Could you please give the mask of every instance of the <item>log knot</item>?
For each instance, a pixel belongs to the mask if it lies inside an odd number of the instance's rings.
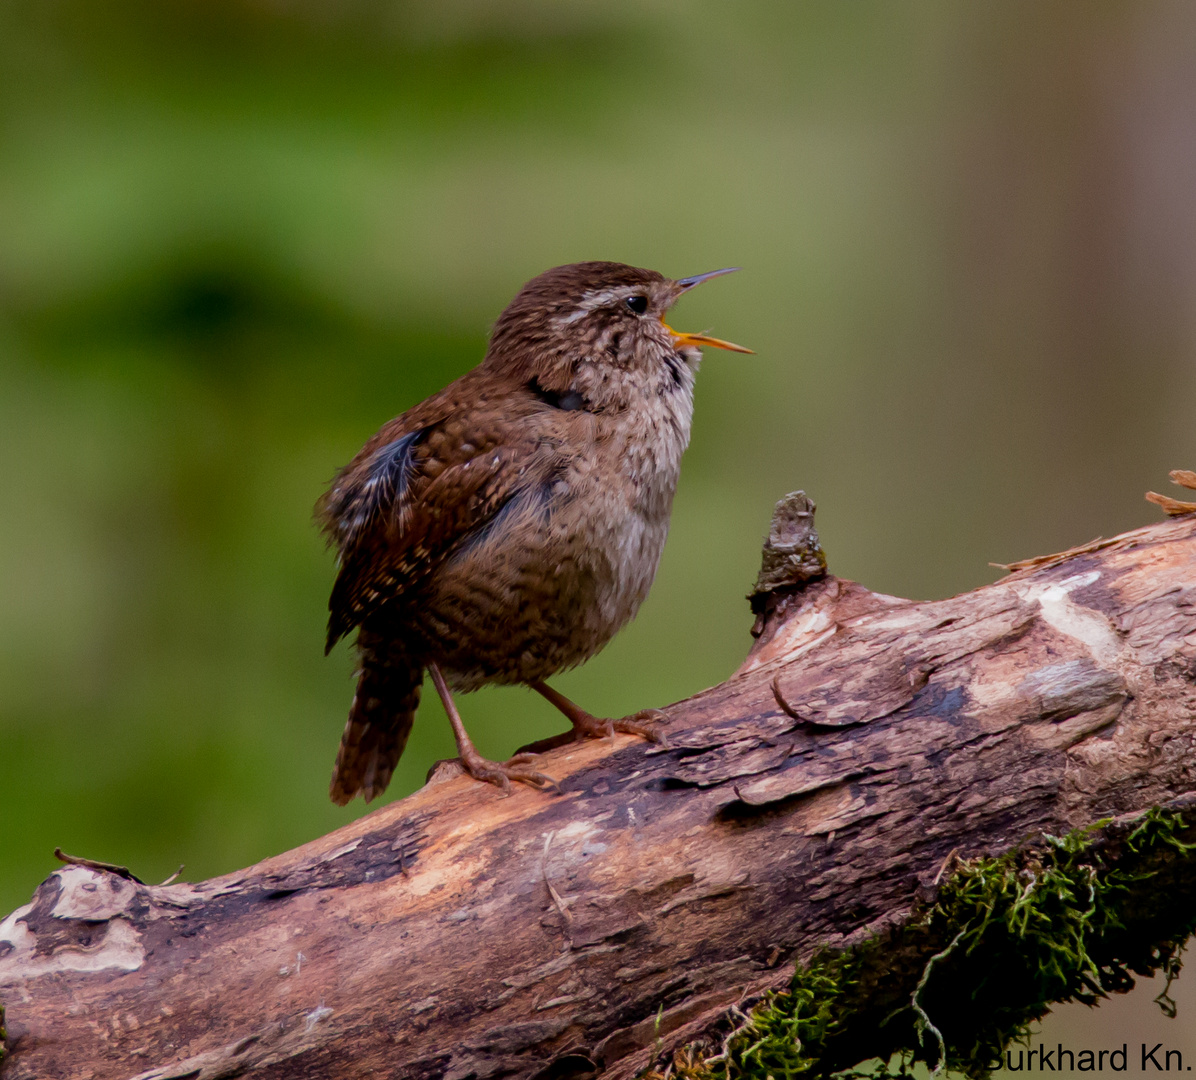
[[[758,614],[764,610],[768,596],[779,589],[802,586],[827,576],[827,561],[814,526],[815,503],[802,490],[787,494],[777,502],[763,547],[761,568],[754,587],[749,596],[753,611]]]

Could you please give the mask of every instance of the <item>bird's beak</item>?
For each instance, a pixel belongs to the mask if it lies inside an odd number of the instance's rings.
[[[682,333],[674,330],[666,324],[663,324],[671,336],[675,347],[692,346],[696,347],[707,346],[747,354],[754,354],[753,350],[727,341],[701,334]],[[738,271],[737,267],[716,270],[677,280],[678,295],[710,279]]]
[[[675,347],[694,346],[698,347],[707,346],[747,354],[754,354],[754,350],[727,341],[702,334],[698,334],[677,332],[665,324],[665,328],[670,333]]]
[[[735,267],[731,267],[708,272],[690,277],[679,279],[676,283],[682,291],[686,291],[703,282],[719,276],[721,276],[731,273],[736,272],[741,268]]]
[[[746,349],[740,344],[724,341],[719,337],[709,337],[705,334],[680,334],[668,324],[663,322],[664,327],[672,337],[674,347],[695,346],[700,349],[704,344],[713,349],[727,349],[734,353],[751,353],[753,349]],[[720,277],[725,274],[733,274],[740,267],[728,267],[723,270],[709,270],[703,274],[696,274],[691,277],[683,277],[677,281],[677,295],[690,291],[691,288],[715,277]]]

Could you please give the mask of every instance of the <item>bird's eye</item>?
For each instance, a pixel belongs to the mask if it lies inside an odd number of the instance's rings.
[[[636,314],[642,314],[647,310],[648,304],[648,300],[646,296],[642,295],[634,295],[627,298],[625,302],[628,308]]]

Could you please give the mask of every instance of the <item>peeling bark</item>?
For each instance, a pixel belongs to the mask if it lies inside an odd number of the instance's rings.
[[[801,505],[783,503],[757,593],[756,645],[730,680],[668,710],[670,746],[662,749],[625,736],[556,748],[542,758],[563,794],[518,789],[509,798],[464,778],[444,779],[312,843],[239,872],[196,884],[150,886],[101,868],[70,864],[50,875],[29,903],[0,923],[0,997],[7,1009],[8,1043],[3,1080],[400,1077],[633,1076],[658,1051],[699,1034],[735,1001],[787,981],[794,961],[901,924],[951,855],[995,854],[1030,837],[1182,800],[1196,792],[1196,518],[1182,517],[1021,569],[1002,581],[949,600],[911,603],[824,574],[814,532],[802,533]]]

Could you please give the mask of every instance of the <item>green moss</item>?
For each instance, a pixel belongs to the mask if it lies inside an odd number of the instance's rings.
[[[720,1046],[689,1047],[675,1058],[671,1072],[688,1080],[788,1080],[849,1072],[870,1059],[870,1077],[907,1076],[915,1062],[981,1079],[993,1071],[1008,1044],[1026,1037],[1029,1026],[1058,1001],[1094,1001],[1133,986],[1135,977],[1163,970],[1172,979],[1179,970],[1179,948],[1196,927],[1196,844],[1191,842],[1193,827],[1177,812],[1154,809],[1127,825],[1104,821],[1061,838],[1049,837],[999,856],[959,861],[937,891],[900,930],[846,951],[819,955],[797,969],[789,989],[769,996],[750,1012],[731,1015]],[[1159,1005],[1173,1013],[1175,1007],[1164,990]]]

